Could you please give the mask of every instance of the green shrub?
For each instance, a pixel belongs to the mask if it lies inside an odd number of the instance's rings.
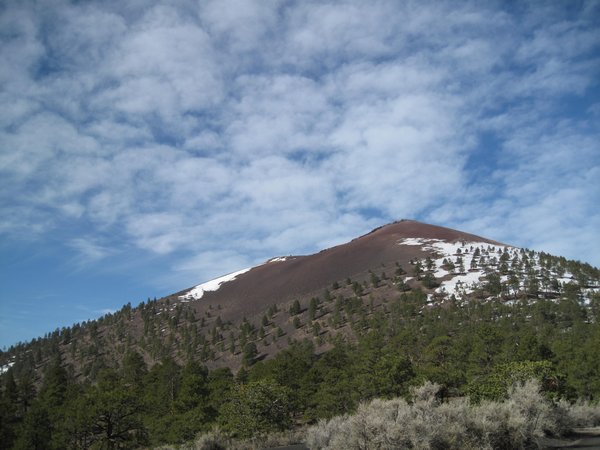
[[[261,380],[238,385],[232,394],[230,400],[222,406],[220,413],[220,420],[225,430],[243,438],[250,437],[256,434],[284,430],[290,426],[290,406],[288,389],[270,380]]]

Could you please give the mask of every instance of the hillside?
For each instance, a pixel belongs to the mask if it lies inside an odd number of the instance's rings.
[[[439,383],[449,395],[468,393],[475,398],[486,398],[499,393],[493,381],[505,363],[518,363],[534,374],[544,374],[553,391],[569,397],[600,398],[600,368],[593,356],[600,347],[598,316],[600,309],[600,271],[586,264],[515,247],[459,231],[412,221],[401,221],[386,225],[347,243],[310,255],[273,258],[262,264],[182,290],[167,297],[126,306],[114,314],[55,331],[28,343],[21,343],[0,354],[4,398],[8,396],[19,405],[13,418],[18,424],[27,419],[28,406],[44,397],[53,373],[59,373],[74,386],[103,385],[107,371],[123,374],[132,364],[140,370],[136,382],[144,389],[162,389],[159,380],[170,380],[173,389],[161,401],[175,406],[162,416],[142,416],[153,443],[177,441],[226,418],[228,396],[209,383],[211,373],[226,377],[228,389],[233,389],[231,370],[239,382],[273,380],[291,392],[293,416],[299,424],[353,410],[362,399],[404,394],[409,386],[426,379]],[[187,432],[166,432],[171,426],[162,419],[185,420],[177,395],[185,385],[186,370],[195,371],[206,366],[204,392],[211,405]]]
[[[0,355],[1,371],[16,363],[15,371],[34,369],[37,376],[54,351],[60,353],[78,378],[93,377],[98,368],[119,360],[131,347],[143,354],[146,362],[151,365],[169,355],[181,362],[195,358],[211,368],[226,366],[237,370],[243,361],[242,350],[249,341],[256,342],[258,358],[267,358],[287,347],[289,341],[312,337],[319,351],[327,350],[335,333],[350,334],[351,320],[343,310],[367,308],[366,316],[384,308],[385,301],[403,292],[420,289],[427,295],[428,304],[442,304],[451,299],[480,301],[495,296],[508,303],[519,299],[558,298],[567,290],[576,291],[581,303],[589,304],[592,295],[599,292],[600,278],[598,270],[588,265],[545,254],[512,247],[492,240],[446,228],[405,220],[381,227],[350,242],[307,256],[275,257],[260,265],[189,288],[157,300],[149,300],[133,307],[129,304],[117,312],[92,321],[57,330],[31,342],[14,346]],[[295,315],[289,312],[295,301],[300,305]]]

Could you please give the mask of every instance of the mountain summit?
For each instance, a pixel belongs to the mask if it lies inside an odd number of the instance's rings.
[[[402,220],[375,229],[369,233],[346,243],[324,250],[312,255],[276,257],[258,266],[236,272],[202,284],[177,294],[178,298],[184,301],[201,299],[204,304],[214,306],[220,305],[223,309],[223,315],[228,318],[234,318],[255,313],[274,304],[313,294],[318,296],[325,289],[348,278],[361,281],[370,280],[370,271],[386,271],[391,275],[398,265],[408,269],[413,261],[432,256],[438,257],[450,248],[453,254],[461,243],[485,247],[492,246],[508,247],[495,241],[455,230],[410,220]],[[441,243],[448,244],[442,248]]]

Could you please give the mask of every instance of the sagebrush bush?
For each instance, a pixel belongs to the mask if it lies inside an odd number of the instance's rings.
[[[200,437],[195,441],[194,445],[193,450],[225,450],[228,448],[229,440],[227,437],[219,434],[209,434]]]
[[[307,430],[306,443],[311,449],[322,449],[331,448],[331,442],[333,437],[343,434],[343,425],[347,422],[348,416],[345,415],[341,416],[336,416],[329,420],[320,419],[318,423]]]
[[[589,426],[600,422],[600,407],[581,402],[571,406],[564,401],[554,405],[540,393],[540,383],[535,379],[512,387],[506,400],[500,402],[486,401],[479,404],[471,404],[467,398],[454,399],[447,402],[441,402],[438,396],[440,386],[428,382],[411,391],[411,404],[404,399],[382,400],[378,399],[360,405],[355,414],[335,417],[329,421],[323,420],[307,430],[306,443],[311,449],[479,449],[518,449],[537,448],[538,439],[546,435],[561,436],[570,431],[574,425]]]
[[[183,450],[225,450],[231,448],[232,440],[230,435],[218,428],[214,428],[212,431],[198,435],[194,441],[180,448]]]
[[[553,417],[555,424],[554,436],[564,436],[570,433],[575,427],[579,426],[574,419],[571,414],[571,409],[572,405],[565,400],[559,400],[555,405],[552,411]]]
[[[572,427],[589,427],[600,426],[600,403],[592,403],[588,401],[579,400],[573,404],[568,404],[564,405]]]

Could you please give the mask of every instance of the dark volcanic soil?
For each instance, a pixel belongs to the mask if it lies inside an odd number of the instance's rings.
[[[273,304],[283,303],[310,295],[320,295],[337,280],[341,285],[348,276],[356,281],[367,279],[369,270],[387,271],[390,275],[394,272],[396,262],[408,271],[411,258],[420,258],[425,256],[418,246],[397,245],[401,239],[414,237],[456,241],[460,240],[498,243],[481,237],[446,228],[413,221],[400,221],[379,228],[350,242],[307,256],[290,257],[288,260],[265,263],[239,276],[235,280],[223,284],[217,291],[205,293],[200,301],[204,307],[220,305],[222,318],[226,320],[238,320],[264,310]]]

